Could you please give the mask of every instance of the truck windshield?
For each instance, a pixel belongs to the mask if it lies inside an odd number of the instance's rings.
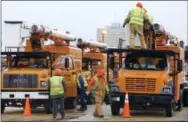
[[[102,61],[98,59],[91,59],[89,60],[83,60],[83,64],[82,67],[83,65],[82,69],[85,70],[89,70],[94,69],[94,70],[98,68],[101,68],[102,66]]]
[[[132,57],[127,56],[123,63],[123,65],[122,65],[124,69],[129,69],[144,70],[165,70],[167,67],[166,58],[164,57],[148,57],[142,56],[134,57],[130,56]]]
[[[68,69],[70,69],[68,70],[73,69],[73,61],[71,57],[67,56],[61,56],[57,58],[53,66],[53,68],[61,68],[59,69],[64,70]],[[67,67],[66,65],[67,63]]]
[[[48,63],[48,59],[47,57],[35,56],[28,56],[30,57],[26,56],[15,56],[12,61],[11,64],[11,66],[9,67],[15,68],[13,67],[19,68],[23,68],[27,67],[32,68],[47,68],[49,67]]]

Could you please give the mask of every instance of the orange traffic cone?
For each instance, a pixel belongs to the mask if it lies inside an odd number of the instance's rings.
[[[24,116],[31,116],[31,110],[29,101],[29,97],[26,98],[26,99],[24,112]]]
[[[123,112],[122,117],[126,118],[130,118],[131,117],[130,112],[129,104],[128,93],[126,92],[124,104]]]

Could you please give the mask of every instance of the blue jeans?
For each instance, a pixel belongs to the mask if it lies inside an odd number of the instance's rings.
[[[86,98],[85,100],[86,96],[86,88],[81,88],[80,91],[80,98],[81,104],[81,108],[86,108],[87,107]]]
[[[61,114],[62,117],[64,117],[64,96],[60,98],[54,98],[53,101],[53,117],[56,117],[57,116],[58,104],[60,106],[60,110],[59,110]]]

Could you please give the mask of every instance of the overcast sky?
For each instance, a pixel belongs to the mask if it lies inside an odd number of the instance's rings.
[[[33,1],[2,1],[2,17],[3,21],[6,20],[17,20],[26,21],[30,23],[43,24],[48,26],[51,28],[60,30],[65,31],[69,31],[73,34],[87,40],[93,39],[94,41],[96,38],[96,32],[97,28],[105,27],[106,26],[111,25],[112,22],[119,22],[122,24],[124,19],[127,15],[129,10],[136,6],[136,1],[53,1],[55,2],[49,1],[39,1],[41,2]],[[152,14],[154,18],[154,22],[157,22],[163,25],[167,30],[181,39],[185,41],[187,40],[187,27],[188,29],[187,20],[187,1],[171,1],[143,1],[143,6]]]

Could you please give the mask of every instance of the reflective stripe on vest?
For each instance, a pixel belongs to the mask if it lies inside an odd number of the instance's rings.
[[[87,87],[88,86],[87,82],[83,76],[84,82],[84,87]],[[81,88],[80,82],[78,78],[77,79],[77,83],[79,88]]]
[[[97,88],[99,81],[98,77],[96,76],[94,76],[94,84],[92,88],[92,90],[95,90]],[[105,91],[109,92],[109,88],[107,84],[105,84]]]
[[[137,7],[131,11],[131,15],[129,24],[136,24],[143,25],[144,17],[144,10],[138,7]]]
[[[64,93],[64,88],[62,84],[63,77],[61,76],[54,76],[50,78],[50,95],[60,95]]]

